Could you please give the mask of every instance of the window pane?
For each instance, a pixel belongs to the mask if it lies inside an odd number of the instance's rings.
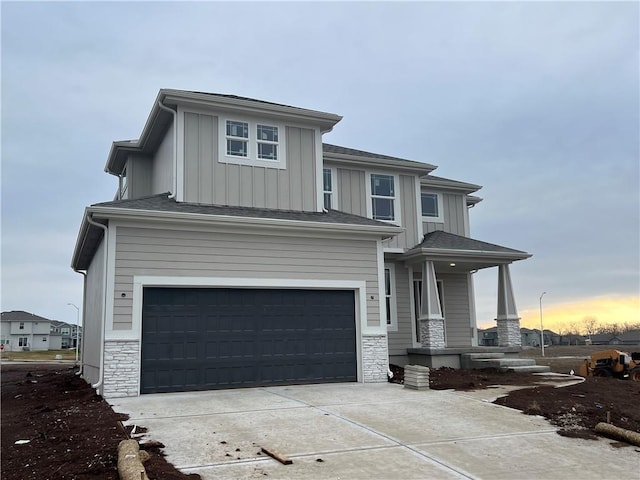
[[[373,219],[380,220],[387,220],[391,221],[395,220],[394,213],[394,200],[390,199],[382,198],[373,198],[372,201]]]
[[[387,297],[386,300],[386,313],[387,325],[390,325],[391,323],[391,304],[390,297]]]
[[[274,142],[278,142],[278,128],[274,126],[257,125],[257,139],[260,140]]]
[[[385,278],[385,295],[389,296],[391,292],[390,279],[390,269],[386,269],[384,270]]]
[[[323,187],[325,192],[332,192],[332,185],[331,170],[329,169],[323,169],[323,183],[324,187]]]
[[[439,216],[438,212],[438,208],[437,195],[433,194],[421,193],[422,212],[422,216],[435,217]]]
[[[331,197],[331,193],[324,193],[324,207],[326,210],[330,210],[332,207]]]
[[[273,144],[258,143],[258,158],[263,159],[273,160],[277,160],[277,145]]]
[[[231,136],[244,138],[248,138],[248,123],[245,122],[227,121],[226,132],[226,136]]]
[[[394,191],[394,180],[393,176],[373,174],[371,176],[371,189],[372,195],[381,196],[386,196],[391,197],[395,196]]]
[[[227,139],[227,155],[239,156],[243,157],[247,157],[247,142],[239,140],[233,140]]]

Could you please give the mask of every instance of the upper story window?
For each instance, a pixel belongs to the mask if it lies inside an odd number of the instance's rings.
[[[286,169],[284,143],[285,129],[283,125],[268,122],[221,119],[220,138],[221,154],[219,160],[224,163],[236,163],[238,164]]]
[[[278,127],[258,124],[257,127],[257,135],[258,159],[277,160],[278,158]]]
[[[376,174],[371,174],[371,208],[372,218],[376,220],[388,221],[392,222],[396,220],[396,208],[395,177],[392,175]]]
[[[19,325],[19,329],[22,330],[26,327],[25,326],[24,322],[20,322]]]
[[[442,199],[441,194],[435,193],[431,193],[421,192],[421,207],[423,220],[428,221],[439,222],[443,222],[442,203]]]
[[[334,199],[333,176],[332,169],[328,168],[323,168],[323,186],[324,204],[324,208],[327,210],[334,208]]]
[[[247,157],[248,153],[249,125],[245,122],[239,122],[226,120],[226,154],[232,156]]]

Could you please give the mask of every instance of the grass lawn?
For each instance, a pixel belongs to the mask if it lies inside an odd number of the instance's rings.
[[[62,350],[32,351],[15,351],[9,352],[3,351],[1,355],[2,360],[55,360],[57,355],[61,355],[63,360],[75,360],[75,349],[64,349]]]

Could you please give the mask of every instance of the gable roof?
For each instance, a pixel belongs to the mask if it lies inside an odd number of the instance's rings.
[[[9,311],[5,312],[1,312],[0,317],[2,321],[23,321],[46,322],[50,322],[50,320],[46,318],[24,311]]]
[[[97,226],[89,224],[86,218],[90,214],[92,219],[106,224],[109,218],[125,218],[158,221],[204,223],[210,225],[223,224],[230,225],[250,225],[255,228],[279,227],[283,232],[287,229],[312,229],[318,233],[329,231],[356,232],[386,238],[394,236],[402,232],[403,228],[367,218],[334,210],[322,212],[279,210],[272,209],[178,202],[169,196],[169,192],[136,199],[105,202],[95,204],[87,209],[79,234],[73,256],[72,267],[77,270],[84,270],[88,267],[92,257],[103,236],[103,230]]]

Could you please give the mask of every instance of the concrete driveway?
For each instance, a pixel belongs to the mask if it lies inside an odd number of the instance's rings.
[[[413,391],[396,384],[361,384],[351,383],[260,388],[188,393],[157,394],[111,400],[114,410],[131,416],[127,423],[147,427],[147,438],[164,443],[168,461],[186,473],[198,473],[205,479],[277,478],[302,479],[376,479],[474,478],[497,479],[601,479],[605,478],[640,479],[640,449],[629,446],[614,448],[609,440],[584,440],[561,437],[546,420],[490,403],[497,393],[492,389],[473,392],[433,391]],[[261,447],[277,450],[294,461],[291,465],[284,465],[260,452]]]

